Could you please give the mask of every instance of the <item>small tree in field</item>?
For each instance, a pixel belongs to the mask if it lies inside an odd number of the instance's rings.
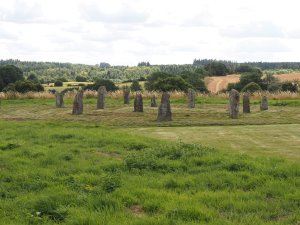
[[[134,80],[131,85],[130,88],[132,92],[139,91],[143,90],[142,89],[141,85],[139,84],[138,80]]]

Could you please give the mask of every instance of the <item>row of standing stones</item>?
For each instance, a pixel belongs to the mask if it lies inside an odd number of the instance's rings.
[[[163,92],[160,105],[158,109],[157,121],[172,121],[172,115],[170,103],[170,94],[167,92]],[[230,118],[234,119],[238,118],[239,111],[240,93],[232,88],[229,95],[229,114]],[[72,115],[79,115],[83,113],[83,90],[79,90],[76,95],[73,102],[73,108]],[[105,86],[101,86],[98,90],[97,109],[105,109],[105,97],[107,93]],[[143,98],[141,93],[136,93],[134,101],[134,112],[143,112]],[[187,94],[188,102],[188,108],[195,108],[195,102],[196,94],[193,89],[189,89]],[[243,96],[243,113],[250,113],[250,96],[247,92]],[[56,107],[60,108],[64,107],[64,103],[63,99],[65,92],[55,93],[56,99]],[[268,101],[266,96],[263,96],[260,107],[261,110],[268,110]],[[123,94],[124,100],[124,104],[129,104],[130,98],[130,90],[124,90]],[[154,94],[150,101],[151,107],[157,107],[156,98]]]
[[[233,89],[232,89],[229,94],[229,114],[230,118],[235,119],[237,119],[239,114],[239,110],[240,94],[237,90]],[[243,96],[243,113],[250,113],[250,94],[248,93],[244,93]],[[261,111],[266,110],[268,110],[268,100],[266,96],[262,96],[261,102],[260,105],[260,109]]]

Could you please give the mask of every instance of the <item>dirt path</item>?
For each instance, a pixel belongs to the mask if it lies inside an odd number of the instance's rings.
[[[232,74],[232,75],[223,76],[207,77],[205,80],[205,82],[207,86],[208,90],[214,93],[218,93],[217,92],[227,88],[227,85],[230,83],[235,83],[239,81],[239,79],[240,75],[236,74]]]

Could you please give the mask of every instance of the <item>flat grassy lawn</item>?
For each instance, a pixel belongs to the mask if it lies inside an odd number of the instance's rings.
[[[80,121],[88,123],[96,123],[104,126],[125,127],[139,127],[170,126],[174,127],[183,126],[188,126],[237,125],[283,124],[300,124],[300,110],[299,101],[273,102],[274,106],[271,105],[269,110],[261,112],[258,105],[254,101],[251,107],[252,113],[247,115],[241,114],[239,119],[235,120],[229,119],[226,101],[221,99],[207,98],[199,98],[195,109],[187,109],[185,99],[171,99],[173,118],[173,122],[161,123],[156,122],[157,114],[157,108],[151,108],[149,99],[144,98],[144,113],[133,113],[133,98],[130,105],[124,105],[122,98],[114,98],[108,97],[106,103],[106,108],[103,110],[96,110],[96,98],[84,98],[84,115],[76,116],[71,115],[72,109],[72,103],[73,99],[65,99],[65,108],[59,109],[55,108],[55,99],[7,100],[2,100],[0,111],[0,120],[30,120],[53,121]]]
[[[258,157],[254,158],[245,154],[231,154],[211,148],[198,145],[164,141],[136,135],[116,128],[103,127],[97,123],[67,121],[63,123],[55,120],[49,121],[6,121],[0,120],[0,225],[58,224],[79,225],[182,225],[211,224],[215,225],[252,224],[287,225],[296,224],[300,219],[300,169],[299,164],[281,159]]]
[[[139,128],[131,129],[130,132],[154,138],[173,141],[181,141],[187,143],[193,143],[206,145],[230,152],[234,152],[245,153],[255,155],[275,156],[282,157],[300,162],[300,124],[280,124],[278,125],[266,125],[222,126],[189,127],[163,127]]]

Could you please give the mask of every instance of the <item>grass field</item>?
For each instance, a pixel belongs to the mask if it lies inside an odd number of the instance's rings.
[[[229,120],[227,109],[227,100],[220,98],[197,98],[197,109],[186,109],[185,98],[172,99],[173,121],[166,123],[156,123],[157,108],[149,108],[149,99],[144,99],[145,113],[134,113],[132,103],[128,106],[123,105],[123,99],[108,97],[105,110],[96,110],[96,98],[84,98],[84,114],[79,116],[71,115],[72,99],[65,99],[65,108],[58,109],[54,108],[54,99],[1,100],[0,112],[0,224],[7,225],[25,224],[116,225],[131,225],[232,224],[270,224],[287,225],[300,223],[300,184],[299,145],[300,103],[299,99],[287,100],[270,100],[270,111],[259,112],[258,101],[252,101],[252,114],[242,116],[237,120]]]

